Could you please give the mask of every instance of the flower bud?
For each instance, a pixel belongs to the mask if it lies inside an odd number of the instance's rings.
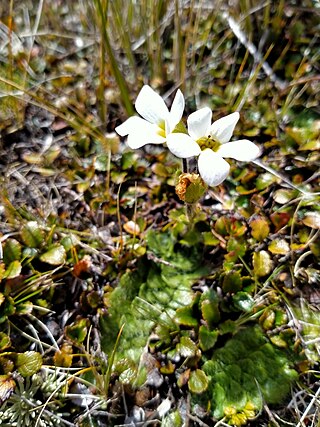
[[[200,175],[193,173],[182,173],[179,177],[175,190],[180,200],[184,201],[190,204],[196,203],[200,199],[207,188]]]

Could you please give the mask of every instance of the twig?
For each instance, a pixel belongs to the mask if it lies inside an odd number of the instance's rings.
[[[299,422],[296,427],[299,427],[303,425],[304,424],[302,424],[304,420],[308,414],[313,405],[314,405],[320,394],[320,386],[310,402],[299,421]]]
[[[264,60],[262,55],[253,43],[249,41],[245,33],[241,29],[239,23],[234,20],[227,11],[224,11],[222,16],[227,22],[230,28],[236,37],[237,37],[241,44],[245,46],[256,61],[261,62],[263,70],[270,79],[275,85],[278,89],[282,90],[287,89],[288,83],[284,81],[277,77],[268,63]]]
[[[259,160],[253,160],[252,163],[263,168],[264,169],[268,172],[272,174],[283,181],[284,182],[290,187],[296,190],[297,190],[305,196],[310,196],[319,195],[320,193],[320,192],[314,193],[305,191],[289,181],[288,179],[281,174],[276,171],[263,163]]]

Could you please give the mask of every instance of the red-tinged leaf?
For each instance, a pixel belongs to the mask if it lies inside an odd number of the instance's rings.
[[[16,385],[16,384],[11,374],[7,374],[9,375],[0,375],[0,404],[1,404],[10,397],[10,396],[13,392]]]
[[[275,227],[275,231],[277,231],[279,230],[286,225],[287,225],[291,217],[291,216],[289,213],[285,212],[276,212],[272,214],[271,213],[270,218]]]

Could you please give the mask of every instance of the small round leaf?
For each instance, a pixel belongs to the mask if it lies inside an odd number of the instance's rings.
[[[17,260],[12,262],[11,262],[9,266],[7,268],[4,274],[4,277],[8,279],[12,279],[17,277],[20,275],[22,268],[21,262]]]
[[[47,263],[51,265],[59,265],[64,263],[66,258],[66,252],[64,246],[63,246],[59,244],[52,246],[49,250],[40,256],[40,260]]]
[[[19,260],[21,256],[21,246],[19,242],[17,240],[13,239],[8,239],[5,243],[3,250],[3,259],[6,265],[10,264],[12,261]]]
[[[276,239],[272,241],[268,247],[268,250],[273,254],[279,254],[283,255],[287,254],[290,250],[289,244],[283,239]]]
[[[254,306],[254,301],[252,297],[246,292],[237,292],[233,297],[233,302],[236,307],[237,308],[243,311],[247,312],[251,311]]]
[[[259,252],[255,252],[253,255],[253,264],[254,272],[257,277],[262,277],[267,275],[272,271],[273,265],[270,255],[267,251],[263,250]]]
[[[21,237],[24,243],[28,246],[34,248],[38,247],[43,242],[44,238],[43,230],[41,229],[36,221],[30,221],[22,228],[21,233]]]
[[[33,351],[28,351],[24,353],[18,353],[16,357],[16,366],[20,374],[24,377],[32,376],[34,374],[40,370],[42,366],[42,357],[40,353]]]
[[[208,387],[208,379],[206,375],[202,370],[198,369],[195,369],[197,370],[191,372],[190,377],[188,383],[189,390],[193,393],[199,394],[205,392]]]

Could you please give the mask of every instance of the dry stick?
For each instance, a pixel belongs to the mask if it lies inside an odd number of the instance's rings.
[[[320,394],[320,386],[310,402],[303,414],[299,421],[299,422],[296,427],[301,427],[304,420],[308,414],[310,410],[315,403],[318,398],[318,397]]]
[[[254,59],[262,64],[263,69],[266,74],[275,85],[278,89],[283,90],[288,86],[288,83],[284,81],[277,77],[268,63],[264,60],[262,55],[253,43],[249,41],[245,33],[241,29],[239,23],[232,18],[226,10],[222,15],[222,16],[227,22],[230,28],[234,34],[238,39],[246,48],[254,58]]]
[[[247,37],[240,27],[239,23],[237,22],[225,11],[222,15],[225,20],[227,21],[230,28],[238,39],[246,48],[255,59],[262,64],[261,66],[266,74],[275,85],[278,89],[282,90],[286,89],[290,85],[285,81],[279,79],[273,71],[269,64],[264,60],[262,55],[251,41],[249,41]],[[253,161],[253,163],[263,168],[274,175],[280,179],[292,188],[297,190],[306,196],[316,195],[320,194],[320,193],[313,193],[307,192],[296,186],[292,183],[286,178],[271,168],[264,164],[259,160]]]
[[[263,163],[259,160],[253,160],[252,163],[263,168],[268,172],[272,174],[283,181],[284,182],[290,187],[296,190],[297,190],[305,196],[312,196],[319,195],[320,193],[320,192],[316,192],[314,193],[306,191],[300,188],[294,184],[292,183],[285,177],[281,174],[276,171]]]

